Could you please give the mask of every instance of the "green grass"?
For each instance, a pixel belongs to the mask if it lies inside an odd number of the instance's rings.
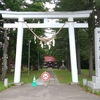
[[[21,76],[21,82],[28,83],[32,83],[34,75],[35,77],[36,75],[36,79],[40,77],[41,75],[46,69],[42,69],[42,70],[35,71],[31,71],[29,74],[29,77],[27,72],[23,72]]]
[[[3,82],[0,82],[0,91],[4,90],[5,89],[6,89],[3,84]]]
[[[71,72],[67,70],[63,70],[53,69],[58,78],[60,83],[65,83],[69,84],[73,81],[72,80]],[[92,80],[88,77],[89,75],[88,74],[88,70],[82,70],[82,74],[80,75],[78,75],[79,83],[81,86],[83,82],[84,77],[85,78],[88,80]]]
[[[55,74],[56,74],[58,79],[60,83],[65,83],[70,84],[71,82],[71,73],[69,71],[65,70],[63,70],[53,69]]]
[[[84,69],[86,70],[81,70],[81,75],[77,75],[80,77],[78,77],[79,79],[79,84],[82,85],[83,85],[83,79],[88,79],[86,80],[91,81],[91,78],[89,78],[89,70],[88,70]]]

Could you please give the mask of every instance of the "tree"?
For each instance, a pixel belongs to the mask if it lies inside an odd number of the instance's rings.
[[[7,70],[8,69],[7,64],[7,51],[8,45],[7,34],[7,30],[5,28],[4,33],[4,44],[5,42],[3,49],[3,64],[2,71],[1,80],[3,81],[6,76]]]
[[[93,62],[92,64],[93,60],[93,37],[94,35],[93,34],[96,23],[95,25],[95,16],[96,14],[94,12],[96,7],[98,9],[95,11],[98,11],[99,7],[100,6],[97,7],[97,3],[99,6],[100,3],[100,1],[98,0],[96,0],[94,3],[94,0],[74,0],[76,1],[70,0],[60,0],[57,4],[55,10],[58,11],[72,11],[87,10],[92,9],[93,11],[93,12],[88,20],[78,20],[80,19],[76,20],[74,20],[79,22],[82,21],[82,22],[87,21],[89,23],[89,27],[87,31],[89,35],[88,34],[89,38],[88,37],[89,41],[89,52],[90,50],[89,54],[90,52],[89,59],[89,76],[92,77],[93,73],[92,75],[93,71]],[[99,16],[98,14],[98,16],[98,23],[100,19]],[[78,40],[78,37],[77,38]]]
[[[100,0],[95,0],[95,6],[97,19],[97,26],[99,26],[100,28]]]
[[[0,75],[2,72],[2,63],[3,51],[3,31],[4,33],[3,24],[3,20],[1,15],[0,17]]]
[[[4,48],[0,50],[3,50],[3,55],[1,55],[0,59],[2,59],[0,60],[4,62],[0,62],[3,64],[0,64],[1,66],[0,67],[2,68],[0,68],[2,72],[2,74],[0,80],[2,80],[3,81],[6,75],[7,69],[7,49],[8,45],[7,36],[7,30],[3,28],[3,24],[4,20],[3,21],[2,16],[0,16],[1,21],[0,22],[0,34],[4,34],[4,45],[2,40],[1,38],[2,48]],[[3,37],[2,36],[2,38],[3,38]]]

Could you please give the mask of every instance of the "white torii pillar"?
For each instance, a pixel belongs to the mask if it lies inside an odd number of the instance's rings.
[[[69,23],[69,30],[68,28],[69,32],[69,40],[70,48],[70,52],[71,66],[72,66],[74,67],[71,67],[72,75],[72,83],[78,83],[78,76],[77,65],[76,52],[75,39],[74,27],[73,22],[73,17],[69,17],[68,19]]]
[[[22,51],[23,37],[23,28],[27,28],[27,26],[22,22],[20,22],[25,20],[23,19],[44,19],[44,23],[40,23],[34,24],[36,23],[30,24],[32,23],[27,23],[30,28],[61,28],[64,23],[52,23],[52,24],[47,21],[47,19],[57,19],[61,18],[68,19],[68,24],[67,22],[65,26],[64,27],[64,28],[68,28],[69,30],[69,36],[70,50],[71,62],[72,78],[72,83],[78,83],[78,78],[77,63],[76,54],[75,39],[74,28],[88,28],[88,24],[86,23],[76,23],[72,21],[76,18],[88,18],[90,14],[93,11],[89,10],[87,11],[71,12],[18,12],[4,11],[0,11],[0,14],[1,12],[3,18],[10,19],[18,19],[19,22],[17,23],[6,23],[4,24],[4,28],[18,28],[17,38],[16,51],[15,67],[14,82],[14,83],[18,83],[20,82],[21,68]]]
[[[18,26],[17,38],[16,51],[15,65],[15,69],[14,78],[14,83],[19,83],[20,82],[21,70],[21,66],[22,56],[22,52],[23,38],[23,23],[22,22],[24,21],[23,17],[19,17],[18,20],[19,21]]]

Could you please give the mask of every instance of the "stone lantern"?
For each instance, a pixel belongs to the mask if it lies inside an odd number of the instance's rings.
[[[65,70],[66,68],[64,64],[64,60],[62,60],[62,64],[60,68],[60,69]]]

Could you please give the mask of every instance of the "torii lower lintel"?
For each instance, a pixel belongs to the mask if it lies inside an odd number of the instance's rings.
[[[32,23],[27,23],[27,25],[31,28],[61,28],[62,27],[64,23],[51,23],[47,22],[49,23],[34,23],[30,24]],[[75,29],[76,28],[88,28],[88,23],[73,23]],[[18,28],[18,22],[14,23],[15,24],[11,23],[6,23],[4,24],[4,28]],[[65,26],[62,28],[69,28],[69,22],[67,22]],[[23,24],[23,28],[27,28],[28,27],[24,24]],[[22,22],[24,23],[26,22]]]

